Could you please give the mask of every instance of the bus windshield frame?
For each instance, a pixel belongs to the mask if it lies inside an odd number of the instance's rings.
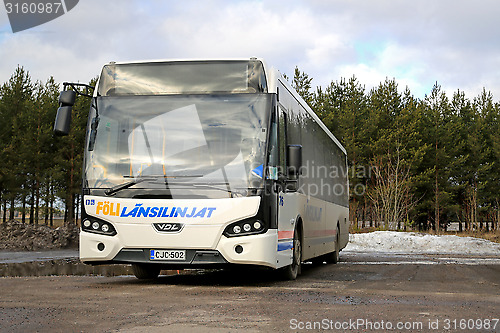
[[[112,63],[104,66],[100,77],[97,95],[102,96],[188,94],[241,93],[267,93],[267,84],[262,62],[257,60],[234,61],[190,61],[156,62],[118,64]]]

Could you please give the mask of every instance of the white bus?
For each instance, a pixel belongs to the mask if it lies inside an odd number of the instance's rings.
[[[269,67],[261,58],[223,60],[186,60],[116,63],[112,62],[104,66],[93,93],[85,146],[83,179],[82,222],[80,237],[80,260],[87,264],[132,264],[136,278],[156,278],[162,269],[206,268],[238,264],[257,265],[281,270],[286,278],[295,279],[300,272],[301,262],[309,260],[337,263],[340,252],[348,243],[348,187],[346,150],[277,70]],[[66,135],[69,130],[70,114],[76,93],[65,88],[75,84],[65,83],[54,129],[57,135]]]

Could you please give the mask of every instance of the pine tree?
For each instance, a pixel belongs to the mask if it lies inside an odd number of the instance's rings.
[[[425,117],[423,130],[425,134],[425,142],[430,145],[430,148],[423,157],[422,168],[419,170],[422,176],[420,177],[425,187],[420,207],[423,211],[427,211],[427,217],[421,216],[425,221],[421,220],[418,222],[426,228],[431,227],[439,232],[441,229],[445,229],[450,220],[451,216],[449,177],[450,149],[451,145],[450,130],[453,124],[453,119],[448,98],[445,93],[441,90],[441,86],[436,83],[433,88],[429,96],[426,96],[423,103]]]
[[[0,157],[3,165],[0,170],[0,182],[4,211],[4,223],[6,220],[6,213],[7,201],[10,208],[9,219],[13,219],[16,205],[16,200],[19,199],[27,186],[28,163],[22,158],[22,152],[30,149],[30,147],[24,147],[22,137],[26,134],[27,128],[26,117],[32,109],[33,103],[33,92],[34,86],[31,81],[29,74],[24,68],[19,66],[9,80],[1,86],[0,115],[2,121],[0,127]]]
[[[474,152],[479,161],[476,165],[477,181],[477,210],[479,221],[479,230],[485,228],[488,232],[489,226],[488,221],[495,221],[498,217],[498,207],[499,193],[498,189],[500,188],[498,163],[499,159],[499,155],[495,154],[495,150],[498,150],[498,139],[499,135],[498,118],[498,105],[494,105],[492,94],[484,89],[478,97],[474,99],[474,105],[477,111],[478,119],[476,123],[477,131],[474,133],[477,140],[472,142],[472,147],[479,150]]]
[[[311,83],[312,79],[306,73],[302,72],[295,66],[294,75],[292,86],[306,102],[310,106],[312,106],[313,97]]]

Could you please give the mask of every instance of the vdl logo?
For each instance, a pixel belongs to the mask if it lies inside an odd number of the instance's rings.
[[[154,228],[159,232],[169,232],[174,233],[179,232],[183,229],[184,225],[183,223],[153,223]]]
[[[21,31],[43,24],[63,15],[72,9],[78,4],[79,0],[4,0],[5,6],[13,33]]]

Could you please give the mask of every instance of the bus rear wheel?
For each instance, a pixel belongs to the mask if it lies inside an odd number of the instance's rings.
[[[161,268],[156,265],[146,264],[132,264],[132,269],[135,276],[139,279],[156,279],[158,276],[161,270]]]
[[[340,244],[340,230],[338,226],[337,225],[336,236],[335,247],[335,251],[327,254],[325,256],[325,261],[328,263],[332,264],[336,264],[339,262]]]

